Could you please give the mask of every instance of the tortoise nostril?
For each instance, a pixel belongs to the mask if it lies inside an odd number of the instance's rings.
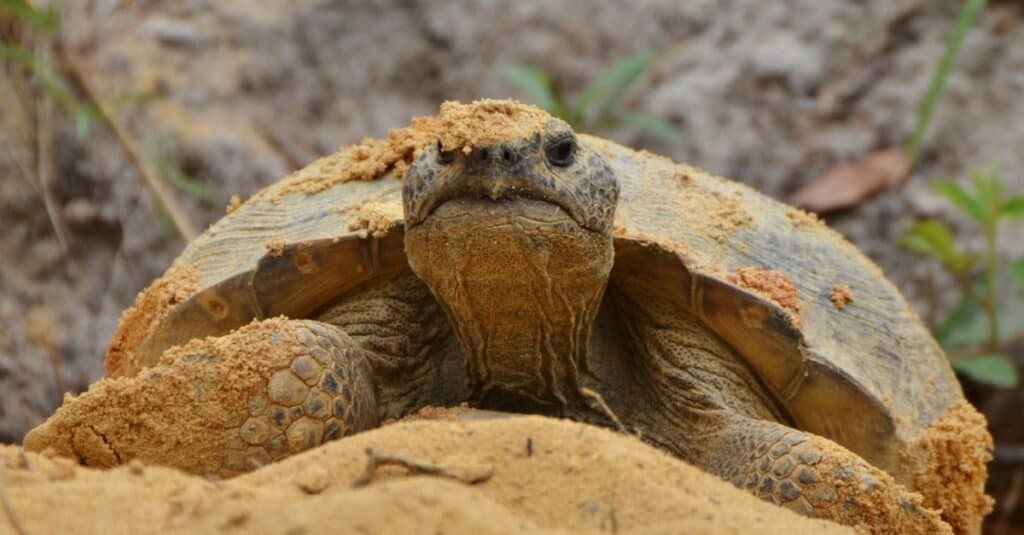
[[[502,148],[501,154],[503,161],[507,163],[514,163],[515,159],[514,153],[508,148]]]
[[[490,150],[485,148],[480,150],[480,160],[486,162],[490,159]]]

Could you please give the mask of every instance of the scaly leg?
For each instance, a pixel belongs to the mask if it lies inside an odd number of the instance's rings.
[[[952,533],[949,526],[941,520],[938,512],[923,506],[919,495],[908,491],[887,474],[841,446],[825,438],[793,429],[778,423],[737,416],[723,416],[719,431],[709,440],[708,448],[699,463],[706,469],[766,500],[809,516],[829,519],[846,525],[860,526],[873,533]]]
[[[103,378],[75,399],[69,397],[54,415],[26,436],[25,447],[36,452],[51,447],[59,454],[75,458],[88,465],[108,467],[134,459],[181,468],[189,472],[231,476],[340,437],[376,426],[380,418],[368,353],[339,328],[319,321],[275,319],[254,322],[224,336],[195,340],[167,351],[156,365],[132,377]]]

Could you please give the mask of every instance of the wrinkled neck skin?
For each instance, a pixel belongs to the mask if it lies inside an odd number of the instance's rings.
[[[526,200],[507,202],[462,199],[445,203],[427,220],[406,231],[406,250],[412,269],[428,286],[446,312],[463,348],[474,402],[485,407],[506,410],[566,414],[585,404],[579,377],[586,371],[589,340],[613,262],[612,236],[583,229],[561,209],[549,203]]]

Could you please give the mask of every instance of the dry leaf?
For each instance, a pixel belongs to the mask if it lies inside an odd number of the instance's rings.
[[[802,208],[819,213],[854,206],[881,190],[901,182],[909,171],[909,163],[903,149],[891,148],[869,152],[858,162],[837,164],[816,180],[796,191],[789,199],[789,203]]]

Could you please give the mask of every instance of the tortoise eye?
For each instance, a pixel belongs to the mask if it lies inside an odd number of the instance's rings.
[[[444,150],[440,140],[437,140],[436,145],[438,156],[438,163],[445,165],[449,164],[453,162],[455,158],[455,150]]]
[[[545,150],[545,154],[549,162],[555,166],[564,167],[568,166],[572,163],[576,147],[575,140],[571,137],[561,137],[553,140],[546,145]]]

